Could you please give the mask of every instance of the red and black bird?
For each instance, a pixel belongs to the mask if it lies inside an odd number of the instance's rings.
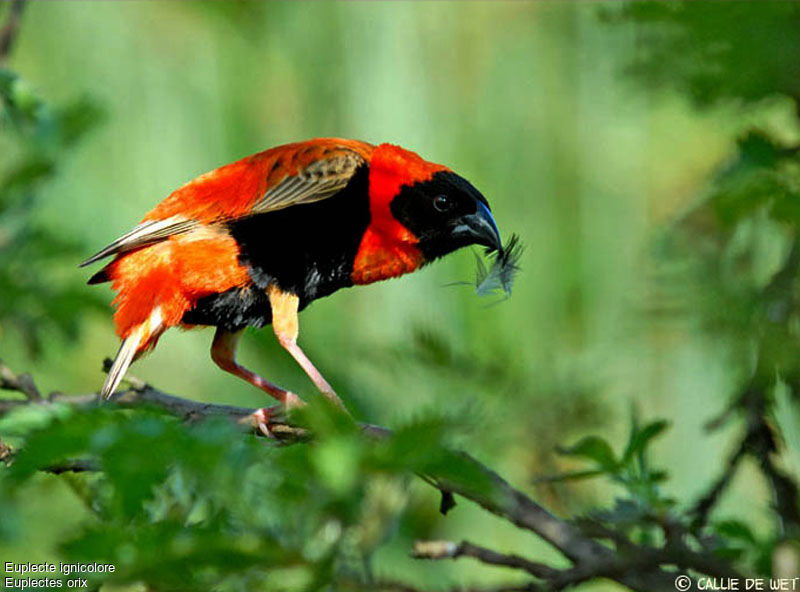
[[[459,248],[476,243],[502,252],[501,238],[486,199],[469,182],[446,167],[426,161],[417,154],[392,144],[373,145],[352,139],[322,138],[275,147],[208,172],[180,187],[148,213],[139,225],[84,262],[82,267],[114,255],[114,259],[88,281],[93,284],[109,281],[116,292],[114,321],[122,344],[101,391],[104,398],[112,395],[132,361],[155,346],[161,334],[170,327],[216,326],[210,357],[220,368],[245,380],[286,404],[298,403],[297,397],[238,364],[234,355],[244,327],[272,324],[277,340],[291,354],[323,394],[339,403],[336,393],[298,346],[298,313],[312,302],[341,288],[370,283],[408,273]]]

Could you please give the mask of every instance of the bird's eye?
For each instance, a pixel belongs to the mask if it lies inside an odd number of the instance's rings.
[[[440,212],[445,212],[449,211],[452,207],[453,203],[449,197],[445,195],[439,195],[434,198],[433,203],[435,209]]]

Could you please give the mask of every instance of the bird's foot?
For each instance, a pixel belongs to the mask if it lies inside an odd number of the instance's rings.
[[[295,394],[287,391],[284,396],[282,404],[270,407],[260,408],[256,410],[249,416],[243,419],[243,422],[253,426],[264,435],[271,438],[275,438],[276,436],[271,426],[278,424],[285,424],[286,420],[287,412],[304,406],[306,403]]]

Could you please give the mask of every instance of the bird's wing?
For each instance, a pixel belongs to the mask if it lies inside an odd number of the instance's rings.
[[[114,241],[94,255],[81,263],[79,267],[84,267],[112,255],[129,251],[165,240],[171,236],[188,232],[198,225],[197,221],[175,215],[163,220],[152,220],[141,223],[129,232]]]
[[[331,147],[321,157],[298,169],[295,175],[287,175],[279,182],[267,190],[263,196],[253,206],[249,214],[259,214],[286,208],[291,206],[316,202],[330,197],[345,187],[359,167],[367,161],[360,153],[345,147]]]
[[[200,176],[177,190],[149,212],[142,223],[82,263],[82,267],[111,256],[163,241],[174,235],[189,232],[204,224],[213,224],[282,209],[296,205],[312,203],[330,197],[345,187],[359,166],[367,162],[372,146],[362,142],[332,138],[320,139],[277,147],[230,164]]]

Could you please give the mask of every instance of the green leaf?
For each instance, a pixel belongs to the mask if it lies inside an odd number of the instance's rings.
[[[784,380],[778,378],[773,389],[773,395],[775,403],[774,416],[775,423],[786,444],[782,449],[781,454],[790,473],[800,474],[800,406],[798,406],[796,397],[791,388]]]
[[[739,520],[727,520],[714,523],[713,528],[716,533],[728,539],[735,539],[755,544],[757,541],[750,527],[745,523]]]
[[[620,465],[609,443],[599,436],[587,436],[571,447],[563,448],[557,448],[559,453],[565,455],[585,458],[593,461],[606,472],[612,472]]]
[[[24,436],[34,431],[43,429],[57,419],[64,420],[70,416],[73,410],[70,405],[59,403],[43,403],[45,404],[22,405],[0,418],[0,435],[7,436]]]
[[[344,496],[351,493],[357,484],[361,454],[359,444],[353,437],[336,437],[317,443],[310,452],[312,456],[314,466],[323,484],[338,496]]]
[[[606,474],[604,470],[585,470],[581,471],[577,471],[564,473],[553,475],[536,477],[532,481],[533,484],[557,483],[561,482],[581,480]]]
[[[706,2],[668,2],[652,1],[609,3],[605,13],[609,22],[635,23],[641,51],[633,52],[628,64],[628,73],[647,85],[657,88],[674,88],[689,98],[700,108],[721,103],[753,104],[778,94],[791,97],[798,97],[798,83],[794,68],[800,44],[796,35],[796,24],[800,16],[800,6],[791,2],[746,2],[728,3]]]
[[[648,424],[639,430],[632,431],[630,438],[624,453],[622,462],[626,463],[637,455],[643,452],[651,440],[659,435],[669,426],[669,422],[665,420],[659,420]]]
[[[104,111],[98,103],[88,97],[84,97],[69,105],[58,110],[55,115],[55,120],[57,124],[58,141],[60,145],[68,148],[101,122],[104,116]]]
[[[449,418],[441,417],[420,418],[398,428],[388,437],[372,444],[370,451],[369,462],[376,470],[393,470],[425,472],[442,464],[445,453],[447,432],[453,427],[453,422]]]
[[[102,525],[89,529],[61,547],[65,554],[73,561],[112,563],[117,568],[112,576],[103,578],[112,581],[129,583],[139,581],[153,583],[156,589],[195,591],[201,589],[211,589],[225,575],[249,569],[286,566],[298,563],[298,554],[284,550],[277,540],[265,533],[259,535],[231,532],[222,525],[213,523],[201,526],[189,526],[174,522],[162,522],[153,524],[134,523],[122,528],[112,525]]]

